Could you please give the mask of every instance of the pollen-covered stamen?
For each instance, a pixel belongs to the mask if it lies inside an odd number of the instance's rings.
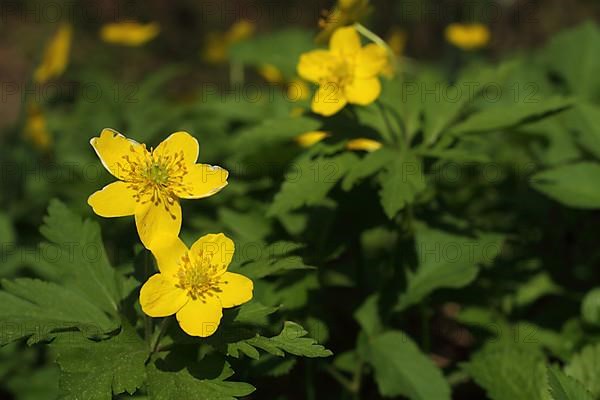
[[[128,187],[136,192],[134,197],[137,202],[143,204],[150,202],[155,206],[163,206],[173,219],[177,218],[171,209],[178,198],[177,193],[191,193],[191,189],[184,182],[184,178],[188,173],[188,168],[185,162],[183,151],[158,155],[153,149],[148,150],[144,147],[142,152],[136,151],[132,145],[129,154],[123,157],[123,162],[118,164],[123,180],[128,183]]]
[[[191,258],[188,254],[183,256],[180,262],[180,267],[175,277],[178,281],[176,286],[187,291],[189,296],[194,300],[200,299],[202,300],[206,297],[213,296],[220,291],[218,284],[220,280],[221,275],[220,271],[224,269],[221,265],[213,264],[209,255],[200,253]]]

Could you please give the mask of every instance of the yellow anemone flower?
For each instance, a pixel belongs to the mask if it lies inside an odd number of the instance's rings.
[[[234,307],[248,302],[253,296],[253,281],[244,276],[226,271],[233,257],[234,245],[232,240],[221,233],[205,235],[195,242],[189,250],[178,238],[168,244],[153,251],[160,272],[150,277],[140,290],[140,304],[144,313],[151,317],[165,317],[175,314],[180,326],[190,336],[207,337],[215,333],[222,317],[222,309]]]
[[[40,106],[35,103],[30,103],[27,107],[27,117],[24,130],[24,134],[27,139],[29,139],[36,148],[42,151],[46,151],[51,147],[52,139],[49,130],[48,130],[45,116]]]
[[[100,34],[102,40],[108,43],[134,47],[143,45],[156,37],[160,31],[160,26],[156,23],[152,23],[144,24],[133,21],[125,21],[127,22],[112,23],[104,25],[101,29]]]
[[[310,94],[310,89],[306,83],[306,82],[298,78],[294,78],[289,82],[287,90],[287,97],[289,100],[294,102],[308,99]]]
[[[326,116],[330,116],[338,112],[348,103],[362,105],[368,105],[379,97],[381,90],[381,84],[378,77],[388,62],[388,57],[385,49],[373,43],[361,47],[360,37],[354,26],[337,29],[331,38],[328,50],[314,50],[302,55],[297,68],[300,76],[304,79],[319,84],[319,88],[313,98],[311,107],[314,112]]]
[[[295,138],[296,143],[300,146],[306,148],[310,147],[317,143],[321,141],[331,135],[327,132],[321,131],[310,131],[300,135]]]
[[[461,24],[455,23],[448,26],[445,31],[445,36],[447,41],[457,47],[463,50],[468,51],[476,50],[486,46],[490,40],[490,32],[486,25],[476,23],[472,24]]]
[[[99,137],[92,138],[90,142],[105,168],[119,180],[106,186],[89,197],[88,203],[93,209],[95,213],[103,217],[117,217],[134,215],[139,237],[146,248],[151,249],[159,244],[157,238],[161,234],[174,238],[179,234],[182,218],[179,199],[197,199],[210,196],[218,192],[227,185],[228,172],[220,167],[206,164],[196,164],[199,153],[198,141],[186,132],[177,132],[172,134],[155,148],[148,150],[144,144],[140,144],[110,129],[104,129]]]
[[[212,32],[207,35],[206,44],[202,54],[205,61],[215,64],[223,63],[227,60],[229,48],[236,43],[252,36],[256,29],[256,25],[250,21],[244,20],[240,20],[232,25],[227,32],[223,33],[219,32]]]
[[[347,142],[346,147],[347,150],[356,151],[363,151],[372,152],[381,148],[382,144],[378,141],[366,138],[357,138]]]
[[[45,49],[41,63],[34,72],[34,81],[38,83],[44,83],[51,79],[58,77],[65,71],[68,63],[72,39],[73,30],[70,24],[62,24],[59,28],[56,33],[51,39]]]

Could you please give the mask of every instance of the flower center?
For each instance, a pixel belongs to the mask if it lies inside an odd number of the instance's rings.
[[[350,59],[344,58],[340,58],[329,65],[328,72],[328,76],[325,83],[334,84],[340,87],[344,87],[350,83],[354,78],[354,62]]]
[[[188,294],[193,300],[202,299],[206,296],[213,296],[215,292],[219,292],[218,282],[221,274],[218,272],[222,270],[219,265],[213,264],[209,255],[201,253],[192,258],[187,254],[182,257],[179,270],[174,277],[178,280],[176,287],[186,290]]]
[[[188,169],[184,161],[183,151],[165,154],[158,154],[152,150],[148,151],[144,148],[142,152],[138,152],[132,147],[130,154],[123,157],[123,163],[119,163],[119,168],[123,175],[123,179],[134,192],[135,201],[143,205],[150,202],[157,206],[163,206],[173,219],[177,218],[171,209],[181,193],[191,193],[189,189],[184,182],[184,177],[188,174]]]

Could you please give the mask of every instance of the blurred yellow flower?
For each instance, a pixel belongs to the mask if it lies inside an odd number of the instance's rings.
[[[143,45],[156,37],[160,31],[160,26],[156,23],[150,23],[144,24],[133,21],[127,21],[123,22],[106,24],[102,27],[100,33],[101,38],[104,42],[126,46],[130,46],[134,47]]]
[[[404,51],[407,39],[407,36],[405,31],[398,27],[393,28],[388,36],[386,41],[394,57],[397,59],[402,56]],[[396,72],[396,62],[390,58],[389,58],[387,63],[382,72],[382,75],[388,78],[392,78]]]
[[[446,40],[453,45],[466,51],[473,51],[484,47],[490,42],[490,32],[487,26],[478,23],[470,24],[463,24],[453,23],[446,27],[445,34]]]
[[[326,116],[330,116],[338,112],[348,103],[362,105],[368,105],[379,97],[381,90],[381,84],[378,77],[389,60],[386,50],[380,46],[372,43],[362,47],[359,35],[354,27],[344,27],[335,31],[331,38],[328,50],[319,49],[311,51],[302,55],[297,68],[300,77],[314,83],[318,84],[319,88],[313,98],[311,107],[314,112]]]
[[[49,131],[47,127],[46,119],[40,106],[35,103],[30,103],[27,107],[27,117],[24,129],[24,136],[39,150],[46,151],[51,147],[52,139]]]
[[[331,135],[327,132],[321,131],[310,131],[300,135],[295,138],[296,143],[300,146],[306,148],[310,147],[317,143],[321,141]]]
[[[177,132],[172,134],[155,148],[148,150],[145,146],[125,137],[114,130],[104,129],[99,137],[92,138],[90,142],[105,168],[119,180],[106,186],[89,197],[88,203],[93,209],[95,213],[103,217],[117,217],[134,215],[139,236],[145,247],[151,249],[158,244],[156,238],[161,235],[176,238],[179,234],[182,218],[179,199],[197,199],[210,196],[218,192],[227,185],[228,172],[220,167],[203,164],[196,164],[199,152],[198,141],[186,132]]]
[[[356,151],[363,151],[372,152],[381,148],[382,144],[379,142],[371,139],[363,138],[356,138],[358,139],[353,139],[347,142],[346,147],[347,150]]]
[[[292,101],[300,101],[308,99],[310,94],[310,89],[306,82],[301,79],[296,78],[289,82],[287,90],[287,98]]]
[[[258,68],[258,73],[268,82],[274,84],[281,84],[285,82],[285,79],[282,72],[275,66],[271,64],[264,64]]]
[[[208,62],[215,64],[218,64],[227,61],[229,49],[232,45],[236,43],[252,36],[256,29],[255,23],[245,20],[240,20],[232,25],[228,31],[224,33],[218,32],[212,32],[207,35],[206,42],[203,52],[203,59]]]
[[[326,13],[325,17],[319,21],[319,25],[322,30],[317,36],[316,40],[320,43],[325,43],[338,28],[348,26],[360,21],[369,14],[370,10],[369,0],[338,0],[335,7],[330,11]]]
[[[175,314],[180,326],[189,336],[208,337],[215,333],[222,317],[222,309],[234,307],[250,301],[253,296],[253,281],[244,276],[226,271],[234,255],[234,242],[221,233],[204,235],[188,249],[179,238],[170,242],[163,242],[163,246],[153,251],[160,272],[150,277],[141,289],[139,298],[141,307],[144,313],[151,317],[165,317]]]
[[[34,72],[34,81],[38,83],[44,83],[51,79],[58,77],[64,72],[68,64],[72,40],[73,32],[72,26],[68,24],[62,24],[54,35],[50,40],[46,47],[40,64]]]

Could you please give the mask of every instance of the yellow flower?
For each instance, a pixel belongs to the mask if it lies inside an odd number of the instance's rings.
[[[295,138],[296,143],[300,146],[306,148],[310,147],[317,143],[321,141],[330,135],[329,133],[322,131],[310,131],[300,135]]]
[[[407,39],[406,32],[396,26],[390,33],[387,39],[387,43],[394,56],[398,58],[403,54]],[[394,59],[393,61],[390,56],[387,63],[382,72],[382,75],[388,78],[392,78],[396,74]]]
[[[207,36],[206,43],[203,53],[203,57],[205,61],[215,64],[218,64],[227,61],[229,48],[234,44],[240,41],[250,37],[254,34],[256,27],[252,22],[245,20],[240,20],[232,25],[228,31],[224,33],[216,32],[209,33]]]
[[[300,101],[308,99],[310,93],[310,89],[305,81],[296,78],[289,82],[287,90],[287,98],[292,101]]]
[[[372,152],[381,148],[382,144],[379,142],[371,139],[363,138],[357,138],[347,142],[346,147],[347,150],[356,151],[363,151]]]
[[[100,34],[102,40],[108,43],[134,47],[143,45],[156,37],[160,31],[160,26],[156,23],[152,23],[144,24],[133,21],[128,21],[124,22],[114,23],[104,25],[101,29]]]
[[[467,51],[476,50],[486,46],[490,40],[490,31],[484,24],[461,24],[455,23],[448,26],[445,31],[445,36],[447,41],[455,46]]]
[[[73,31],[71,25],[66,24],[62,24],[56,33],[49,42],[44,52],[42,61],[35,71],[34,74],[34,81],[38,83],[44,83],[51,79],[58,77],[65,71],[68,63],[72,39]]]
[[[41,108],[35,103],[30,103],[27,108],[27,117],[24,130],[24,134],[33,144],[37,148],[42,151],[46,151],[51,147],[52,139],[47,127],[46,119]]]
[[[378,77],[388,61],[386,50],[375,44],[371,44],[361,47],[360,37],[354,26],[337,29],[330,39],[329,50],[316,50],[303,54],[298,65],[298,73],[304,79],[319,84],[319,88],[313,98],[311,107],[314,112],[326,116],[330,116],[338,112],[348,103],[362,105],[368,105],[377,99],[381,91],[381,84]]]
[[[284,83],[285,79],[281,71],[275,66],[271,64],[264,64],[258,68],[258,73],[268,82],[274,84],[279,84]]]
[[[144,313],[152,317],[165,317],[175,314],[181,328],[188,334],[192,336],[207,337],[215,333],[222,317],[222,309],[238,306],[251,300],[253,296],[253,281],[244,276],[226,271],[234,254],[234,242],[222,233],[205,235],[195,242],[189,250],[179,238],[154,251],[160,273],[151,276],[140,290],[140,304]]]
[[[90,142],[105,168],[119,180],[106,186],[89,197],[88,202],[96,214],[105,217],[117,217],[134,215],[139,236],[145,247],[150,249],[159,244],[157,238],[161,235],[174,238],[179,234],[182,218],[179,199],[199,199],[215,194],[227,185],[228,172],[220,167],[203,164],[196,164],[199,152],[198,141],[186,132],[177,132],[172,134],[155,148],[148,150],[145,146],[125,137],[114,130],[104,129],[99,137],[92,138]]]
[[[360,21],[369,14],[370,10],[369,0],[338,0],[336,5],[332,10],[327,13],[325,17],[318,22],[322,30],[316,37],[317,42],[322,43],[328,40],[335,31],[341,27],[348,26]]]

